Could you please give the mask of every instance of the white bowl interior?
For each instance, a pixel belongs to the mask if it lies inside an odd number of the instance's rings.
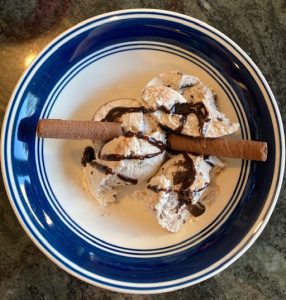
[[[220,215],[230,199],[238,180],[241,169],[241,160],[223,159],[227,166],[215,179],[218,189],[216,195],[212,194],[205,213],[187,224],[180,232],[175,234],[167,232],[159,226],[152,212],[148,210],[143,202],[130,196],[130,192],[124,193],[119,202],[103,210],[98,207],[95,201],[91,200],[83,189],[80,159],[84,148],[92,142],[84,141],[44,140],[44,163],[48,181],[57,200],[67,215],[77,224],[91,235],[117,246],[139,249],[148,249],[164,247],[176,244],[193,236],[205,228]],[[109,100],[119,98],[140,98],[140,94],[146,83],[155,76],[162,72],[170,70],[179,70],[199,77],[209,85],[217,94],[219,109],[225,113],[232,121],[238,121],[236,113],[226,93],[221,87],[207,72],[197,65],[185,59],[173,54],[154,50],[138,50],[116,53],[94,62],[83,69],[65,86],[58,96],[49,116],[51,118],[82,120],[87,120],[91,119],[96,109]],[[240,132],[234,137],[241,138]]]

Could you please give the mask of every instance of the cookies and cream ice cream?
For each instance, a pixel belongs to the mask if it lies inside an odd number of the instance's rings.
[[[184,74],[177,71],[170,71],[161,74],[150,81],[142,92],[142,98],[147,108],[153,109],[153,114],[157,121],[164,127],[183,134],[195,137],[203,136],[212,138],[230,134],[238,130],[240,124],[231,122],[225,115],[218,110],[216,104],[216,95],[206,84],[196,77]]]
[[[216,108],[215,95],[207,85],[197,78],[173,70],[162,74],[150,81],[143,91],[140,101],[133,99],[120,99],[108,102],[96,111],[93,121],[114,122],[120,123],[123,134],[107,142],[94,141],[94,147],[86,147],[82,159],[85,186],[100,205],[104,206],[117,200],[116,196],[121,186],[130,185],[135,185],[140,182],[145,184],[144,192],[147,196],[146,201],[155,213],[159,224],[170,232],[177,232],[191,216],[198,216],[204,212],[205,208],[202,202],[210,190],[212,175],[223,168],[223,163],[214,156],[196,156],[185,153],[178,154],[168,160],[165,154],[167,149],[166,134],[172,132],[198,137],[217,137],[232,133],[237,130],[239,125],[230,121]]]
[[[160,225],[169,231],[174,232],[179,231],[184,224],[189,219],[191,215],[198,216],[205,212],[205,208],[202,201],[207,195],[210,190],[211,178],[214,172],[219,172],[224,165],[219,159],[213,156],[206,157],[200,156],[194,156],[190,154],[184,153],[175,156],[162,165],[158,172],[150,180],[147,186],[146,201],[149,201],[152,209],[155,210],[157,219]]]
[[[109,102],[100,108],[96,113],[93,119],[96,121],[115,121],[121,124],[123,131],[123,135],[104,144],[100,141],[94,141],[95,154],[91,153],[93,149],[87,148],[83,156],[84,172],[84,184],[94,198],[102,205],[107,205],[108,203],[116,201],[115,197],[118,191],[118,186],[133,184],[140,182],[145,181],[154,175],[164,160],[166,139],[165,134],[158,126],[152,116],[144,113],[145,108],[137,101],[133,99],[121,99]]]

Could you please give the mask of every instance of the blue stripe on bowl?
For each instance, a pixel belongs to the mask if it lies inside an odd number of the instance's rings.
[[[35,144],[34,137],[37,120],[46,95],[49,93],[48,86],[53,86],[66,70],[58,70],[57,78],[48,79],[43,77],[43,71],[53,64],[56,55],[64,61],[68,58],[64,54],[68,47],[86,37],[87,33],[76,36],[55,52],[39,69],[36,76],[25,89],[25,93],[18,99],[18,95],[29,76],[44,55],[64,39],[80,29],[102,20],[110,18],[110,16],[99,17],[66,33],[46,49],[24,76],[15,93],[6,116],[2,138],[2,157],[3,173],[12,204],[17,214],[28,233],[38,245],[42,245],[42,250],[64,267],[81,278],[110,288],[141,292],[142,283],[148,283],[143,292],[163,291],[189,285],[206,278],[227,266],[230,260],[235,260],[258,236],[252,227],[267,199],[269,209],[259,218],[267,220],[277,199],[277,192],[265,197],[273,180],[276,187],[280,188],[284,167],[284,146],[284,136],[280,117],[274,99],[262,77],[256,70],[253,63],[242,53],[240,49],[214,30],[195,20],[169,13],[148,12],[149,18],[140,18],[145,12],[137,13],[133,12],[124,13],[114,13],[115,21],[100,26],[96,31],[100,34],[116,25],[116,35],[112,41],[117,43],[120,36],[129,28],[128,37],[136,27],[137,40],[144,32],[144,37],[160,35],[164,36],[163,41],[190,50],[191,43],[185,44],[188,36],[192,36],[192,41],[197,41],[197,53],[213,58],[220,57],[221,73],[227,78],[233,78],[233,88],[240,97],[249,121],[252,138],[265,140],[270,144],[269,159],[266,163],[252,163],[250,178],[239,205],[228,221],[212,240],[208,240],[202,247],[185,251],[178,254],[156,259],[128,258],[98,250],[93,262],[87,254],[94,248],[84,242],[77,248],[78,239],[64,224],[56,231],[45,223],[44,214],[54,213],[43,205],[43,191],[36,185],[40,182],[30,174],[36,174],[35,159],[32,149]],[[167,36],[168,28],[172,29],[174,22],[168,21],[161,22],[159,16],[187,22],[190,26],[194,25],[216,36],[219,41],[224,40],[224,44],[246,60],[268,96],[265,102],[259,87],[243,63],[218,42],[213,40],[203,33],[199,33],[185,25],[176,23],[176,28],[182,30]],[[29,96],[30,91],[40,98],[33,115],[29,115],[23,108]],[[29,118],[29,132],[21,132],[18,127],[19,120],[24,123],[23,117]],[[275,148],[275,135],[269,109],[273,111],[275,124],[278,128]],[[107,278],[98,280],[89,276],[88,271]],[[61,260],[51,245],[66,256],[66,261]],[[120,16],[124,17],[136,15],[136,20],[121,20]],[[250,229],[253,234],[249,239],[243,240]],[[25,159],[17,159],[19,151],[24,153]],[[99,41],[98,47],[106,46],[107,41]],[[108,278],[121,281],[120,283],[109,283]],[[70,68],[76,61],[67,62],[66,68]],[[72,267],[71,262],[81,267],[81,271]],[[28,222],[32,221],[38,232],[31,228]],[[22,204],[29,217],[24,216],[22,208]],[[17,137],[24,139],[28,149]],[[243,89],[234,82],[244,83]],[[240,69],[236,69],[231,63],[236,63]],[[39,203],[31,203],[36,197]],[[90,49],[96,46],[89,42]],[[278,169],[273,177],[275,165]],[[153,34],[149,29],[156,27]],[[55,213],[55,221],[60,222]],[[226,256],[233,250],[230,258]],[[138,285],[130,287],[131,282]],[[11,122],[12,115],[16,122]],[[49,245],[43,243],[48,239]],[[179,35],[185,33],[184,38]],[[40,96],[37,91],[42,91]],[[9,160],[12,155],[13,161]],[[30,201],[26,202],[27,197]]]

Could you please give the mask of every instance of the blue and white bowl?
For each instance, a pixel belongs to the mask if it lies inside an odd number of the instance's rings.
[[[2,171],[8,195],[15,212],[23,227],[34,242],[49,258],[66,271],[89,283],[112,290],[134,293],[156,293],[169,291],[192,285],[208,278],[224,269],[240,257],[255,241],[267,223],[274,208],[281,186],[285,162],[284,144],[285,140],[280,114],[274,97],[264,77],[247,55],[233,42],[220,32],[200,21],[180,14],[165,11],[136,9],[108,13],[85,21],[62,34],[45,48],[20,80],[11,98],[6,114],[2,132]],[[142,200],[130,198],[130,192],[125,194],[122,201],[103,212],[86,195],[81,186],[80,157],[86,142],[53,140],[41,140],[36,137],[36,125],[39,118],[90,119],[97,108],[108,100],[121,97],[138,98],[143,87],[154,76],[167,70],[178,70],[200,77],[217,92],[219,108],[233,120],[240,123],[241,129],[236,138],[267,141],[269,148],[269,157],[266,163],[235,160],[225,160],[227,166],[215,180],[220,189],[210,202],[206,213],[188,225],[178,234],[169,233],[160,228],[155,219],[144,207]]]

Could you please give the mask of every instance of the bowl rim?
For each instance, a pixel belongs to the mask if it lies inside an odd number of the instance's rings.
[[[48,258],[65,271],[79,279],[91,284],[107,289],[119,292],[138,294],[152,294],[172,291],[198,283],[207,279],[217,274],[225,269],[243,255],[253,244],[262,232],[267,224],[271,216],[278,199],[282,185],[285,168],[285,137],[282,119],[277,102],[266,80],[261,72],[249,56],[233,41],[220,31],[204,22],[192,17],[183,14],[165,10],[155,9],[128,9],[118,10],[98,15],[87,19],[69,28],[59,35],[58,35],[47,44],[37,56],[29,67],[24,71],[12,93],[8,103],[3,121],[1,136],[1,156],[2,174],[5,187],[9,200],[16,216],[21,225],[33,242]],[[257,219],[264,213],[263,219],[254,231],[250,239],[245,240],[250,231],[245,235],[240,243],[231,250],[238,248],[237,253],[233,255],[230,259],[217,268],[197,279],[186,282],[179,285],[159,288],[160,289],[152,289],[152,284],[148,290],[133,289],[117,287],[95,281],[83,276],[72,270],[63,263],[53,256],[55,250],[51,253],[45,249],[31,232],[28,227],[24,222],[14,202],[13,197],[8,184],[7,172],[5,165],[4,149],[5,144],[4,142],[5,130],[8,126],[7,120],[12,106],[13,101],[19,88],[24,81],[26,76],[32,68],[41,62],[40,66],[45,60],[41,63],[42,56],[45,52],[49,53],[48,49],[53,45],[71,32],[76,30],[82,26],[91,22],[95,22],[102,18],[113,17],[125,13],[129,14],[144,13],[148,15],[148,13],[169,16],[176,19],[182,18],[185,20],[194,22],[217,35],[228,42],[245,60],[247,64],[253,68],[262,82],[269,96],[277,119],[277,128],[281,137],[281,162],[276,183],[277,187],[273,192],[272,201],[268,210],[265,214],[262,210]],[[251,229],[256,225],[256,220]],[[152,18],[157,18],[153,14]],[[50,53],[45,59],[52,54]],[[168,282],[161,282],[166,284]]]

